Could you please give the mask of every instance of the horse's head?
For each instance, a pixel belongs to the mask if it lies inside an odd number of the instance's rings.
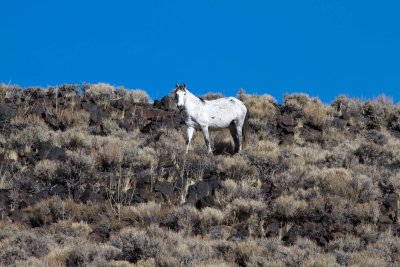
[[[181,110],[184,108],[186,100],[186,96],[187,92],[186,88],[186,84],[180,85],[176,84],[175,91],[175,96],[177,104],[178,109]]]

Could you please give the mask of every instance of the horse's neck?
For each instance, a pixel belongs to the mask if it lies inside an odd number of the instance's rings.
[[[187,93],[186,98],[187,96],[185,108],[188,115],[191,115],[200,109],[201,109],[203,103],[201,102],[202,101],[190,92],[188,90]]]

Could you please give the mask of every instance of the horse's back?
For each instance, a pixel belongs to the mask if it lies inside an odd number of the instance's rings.
[[[229,126],[233,122],[237,123],[243,121],[246,115],[247,109],[243,103],[239,99],[232,97],[226,97],[228,98],[223,98],[207,101],[206,106],[207,104],[207,113],[210,123],[210,128],[224,128]]]
[[[221,98],[207,101],[207,104],[218,107],[229,108],[239,108],[237,107],[245,108],[243,102],[238,99],[234,97],[228,97],[224,98]]]

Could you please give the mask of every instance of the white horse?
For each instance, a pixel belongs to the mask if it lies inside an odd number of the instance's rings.
[[[205,100],[192,94],[186,89],[186,85],[184,84],[180,86],[176,83],[175,94],[178,110],[185,110],[186,115],[185,119],[185,123],[187,127],[186,153],[188,153],[190,143],[195,130],[201,129],[203,133],[204,139],[209,153],[213,153],[212,152],[209,136],[209,129],[214,130],[218,129],[229,128],[235,144],[235,152],[240,152],[246,141],[246,137],[248,116],[248,112],[246,107],[239,99],[232,97],[222,98],[214,100]]]

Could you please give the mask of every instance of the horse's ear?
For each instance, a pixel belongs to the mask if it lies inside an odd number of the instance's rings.
[[[177,83],[176,82],[176,87],[174,88],[179,88],[179,84]]]
[[[186,85],[185,82],[182,86],[183,90],[186,90]]]

